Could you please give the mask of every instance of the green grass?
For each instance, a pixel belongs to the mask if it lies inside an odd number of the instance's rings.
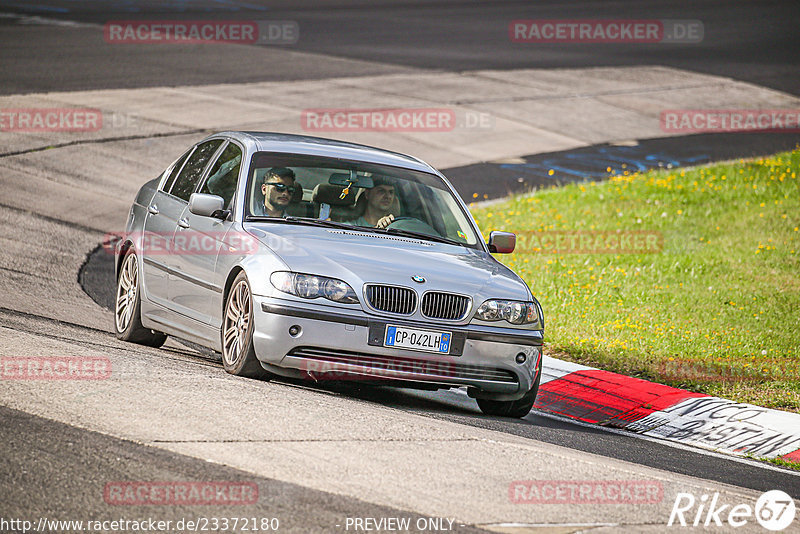
[[[778,466],[798,471],[800,471],[800,462],[796,462],[788,460],[779,457],[777,458],[761,458],[761,460],[771,463]]]
[[[530,250],[531,235],[540,238],[554,231],[656,231],[663,235],[663,248],[658,253],[620,254],[545,253],[532,251],[496,256],[524,278],[546,312],[546,352],[559,358],[738,401],[800,412],[800,178],[800,149],[766,158],[683,169],[611,176],[608,181],[541,190],[484,208],[470,208],[485,234],[494,229],[518,232]]]

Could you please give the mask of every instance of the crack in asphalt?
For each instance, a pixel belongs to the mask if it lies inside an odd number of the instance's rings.
[[[57,319],[49,317],[21,311],[1,306],[0,307],[0,314],[6,314],[19,317],[38,319],[60,326],[64,325],[76,328],[87,330],[98,333],[109,335],[109,331]],[[42,333],[39,331],[30,331],[37,334]],[[9,327],[16,330],[27,331],[25,330]]]
[[[45,337],[59,341],[68,342],[87,347],[98,347],[127,355],[132,352],[136,354],[145,355],[149,353],[137,350],[140,346],[133,344],[128,344],[124,347],[78,339],[62,335],[48,333],[34,327],[26,327],[16,324],[10,324],[2,321],[2,314],[47,322],[55,326],[66,326],[101,334],[106,337],[110,337],[114,335],[108,331],[44,316],[16,310],[0,306],[0,327],[37,336]],[[161,355],[165,352],[172,354],[166,358],[173,361],[188,362],[200,366],[216,368],[220,367],[212,356],[207,356],[200,352],[196,354],[185,352],[169,347],[164,347],[156,349]]]
[[[73,343],[77,345],[91,348],[92,347],[98,347],[117,351],[121,351],[123,349],[109,345],[82,340],[46,333],[32,329],[18,328],[13,326],[0,324],[0,329],[4,329],[13,330],[18,332],[22,332],[55,340]]]
[[[4,203],[0,203],[0,208],[7,209],[49,222],[65,226],[71,228],[89,233],[106,233],[101,229],[99,229],[78,223],[72,222],[42,214],[26,209]]]
[[[170,132],[142,135],[137,135],[110,137],[105,138],[76,140],[68,142],[49,145],[10,152],[0,153],[0,158],[2,158],[39,152],[52,149],[62,148],[80,145],[98,144],[122,141],[137,140],[178,136],[202,133],[211,131],[204,129],[196,128],[174,132]]]
[[[43,280],[54,281],[58,280],[55,278],[49,278],[36,274],[32,273],[11,268],[0,266],[0,270],[6,271],[18,274],[29,276]]]

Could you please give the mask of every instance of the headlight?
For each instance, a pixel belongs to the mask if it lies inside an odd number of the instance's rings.
[[[294,284],[295,294],[303,298],[313,299],[321,296],[320,290],[321,282],[320,278],[316,276],[310,275],[296,274]]]
[[[353,291],[348,284],[340,280],[332,279],[326,279],[322,285],[323,296],[330,300],[340,302],[347,297],[349,293],[353,293]]]
[[[355,292],[346,282],[336,279],[320,276],[288,272],[273,272],[270,278],[272,285],[280,291],[307,299],[313,299],[322,297],[332,301],[348,304],[354,304],[359,302]]]
[[[492,299],[484,302],[476,311],[475,317],[485,321],[495,321],[504,320],[515,325],[529,324],[533,323],[540,322],[539,309],[536,303],[528,301],[526,302],[519,301],[499,300]]]

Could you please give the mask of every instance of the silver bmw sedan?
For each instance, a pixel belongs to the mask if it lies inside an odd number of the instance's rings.
[[[187,150],[159,176],[141,187],[131,208],[125,231],[116,246],[115,330],[119,339],[159,347],[170,335],[220,352],[225,371],[239,376],[265,378],[278,376],[316,380],[354,381],[432,390],[465,387],[485,414],[523,418],[534,404],[541,374],[544,321],[541,307],[523,280],[491,255],[514,251],[515,234],[493,231],[485,243],[463,200],[441,173],[417,158],[371,147],[321,138],[258,132],[223,132],[209,136]]]

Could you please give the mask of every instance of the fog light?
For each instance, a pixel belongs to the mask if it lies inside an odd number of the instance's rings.
[[[518,353],[516,356],[516,361],[518,364],[522,364],[526,361],[527,357],[525,353]]]
[[[302,331],[301,327],[297,325],[294,325],[290,327],[288,332],[290,336],[295,337],[299,336]]]

